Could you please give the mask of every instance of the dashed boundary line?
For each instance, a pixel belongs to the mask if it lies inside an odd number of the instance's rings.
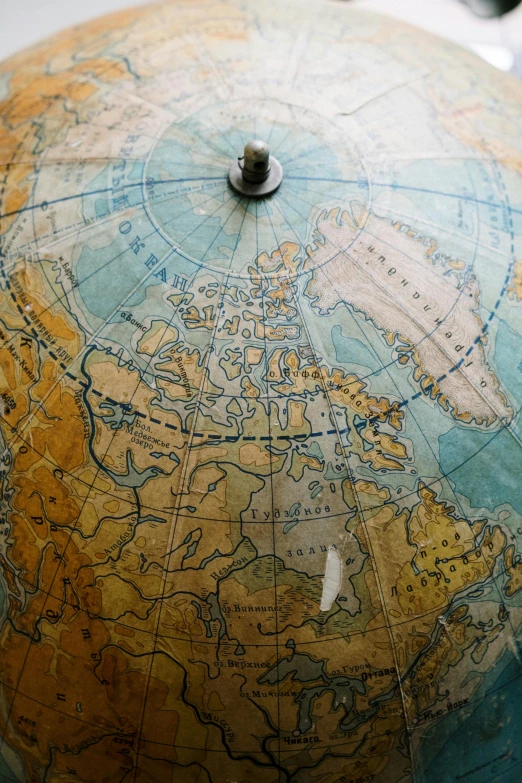
[[[382,415],[404,408],[424,394],[430,398],[434,383],[438,384],[461,367],[467,357],[469,357],[488,330],[490,323],[495,316],[509,284],[515,259],[515,249],[512,241],[511,248],[512,259],[509,264],[501,292],[486,322],[463,357],[445,373],[432,382],[424,389],[397,403],[393,403],[392,407],[387,411],[383,411],[368,418],[369,424],[375,424]],[[208,439],[204,442],[256,442],[292,441],[303,442],[310,438],[326,436],[337,434],[344,435],[350,431],[350,426],[338,431],[334,428],[305,434],[276,436],[270,435],[257,436],[251,435],[219,435],[206,432],[194,432],[192,437]],[[49,354],[54,360],[59,362],[60,368],[65,371],[66,376],[86,389],[88,384],[69,371],[67,365],[60,361],[46,341],[41,338],[24,311],[12,289],[9,279],[2,268],[1,272],[12,299],[34,338]],[[90,391],[99,398],[113,406],[121,407],[131,415],[173,431],[179,431],[182,435],[190,434],[190,430],[163,421],[150,414],[146,414],[137,410],[133,411],[128,410],[128,403],[120,402],[92,387]],[[510,215],[511,236],[513,237],[513,230],[512,219]]]

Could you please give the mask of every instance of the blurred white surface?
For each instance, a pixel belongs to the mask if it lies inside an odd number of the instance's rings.
[[[471,49],[497,67],[508,71],[516,62],[517,54],[522,48],[522,5],[500,19],[479,19],[457,0],[348,0],[353,6],[370,9],[400,18],[412,24],[453,40]],[[62,0],[0,0],[0,60],[33,43],[59,30],[92,18],[133,5],[142,5],[142,0]]]
[[[131,6],[144,5],[144,0],[0,0],[0,60],[60,30],[97,17]]]
[[[510,13],[495,19],[483,19],[476,16],[465,6],[456,0],[390,0],[353,0],[354,5],[370,9],[396,17],[436,34],[454,41],[465,47],[470,49],[496,67],[505,70],[517,69],[517,57],[522,49],[522,4]]]

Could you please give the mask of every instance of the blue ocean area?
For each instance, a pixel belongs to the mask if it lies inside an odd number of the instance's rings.
[[[508,503],[522,515],[522,494],[520,482],[520,474],[522,467],[522,451],[519,441],[522,437],[522,419],[519,410],[522,405],[522,373],[520,360],[522,356],[522,337],[511,330],[505,323],[501,322],[498,329],[494,359],[494,364],[500,380],[501,388],[507,389],[510,394],[510,402],[514,409],[514,418],[509,427],[505,426],[493,428],[489,431],[479,431],[468,426],[456,425],[439,438],[440,462],[443,473],[447,475],[458,491],[469,499],[472,507],[493,510],[501,504]]]
[[[374,372],[380,369],[379,363],[365,345],[359,339],[343,336],[341,325],[337,325],[332,328],[331,333],[332,341],[335,349],[336,361],[348,364],[352,369],[352,365],[358,365],[369,369]]]
[[[520,706],[522,702],[522,666],[507,650],[489,674],[480,689],[470,700],[478,706],[469,714],[466,710],[448,714],[443,720],[426,731],[420,756],[420,766],[423,770],[418,779],[424,783],[445,783],[451,781],[467,783],[486,783],[490,781],[517,783],[522,780],[522,755],[519,750],[522,725]],[[505,426],[483,431],[467,426],[456,425],[439,438],[441,469],[447,474],[458,491],[469,499],[472,507],[493,510],[498,506],[508,503],[522,515],[522,495],[520,484],[522,423],[518,412],[522,404],[522,337],[511,330],[505,322],[500,322],[496,337],[493,367],[514,411],[514,417],[510,424],[513,433]]]
[[[126,297],[143,278],[146,268],[137,261],[129,247],[124,245],[119,237],[104,249],[92,250],[84,245],[77,267],[77,275],[81,282],[81,296],[85,306],[89,312],[101,319],[106,320],[117,307],[126,301]],[[140,302],[144,300],[146,293],[146,285],[139,290]],[[148,285],[160,283],[152,275],[148,281]]]
[[[477,706],[467,718],[466,708],[448,713],[443,719],[426,730],[417,762],[418,768],[417,783],[487,783],[494,781],[505,783],[519,783],[522,779],[522,754],[520,750],[520,735],[522,728],[520,705],[522,701],[522,667],[510,652],[506,651],[480,688],[470,699],[470,704]]]
[[[521,463],[521,448],[510,432],[505,428],[496,431],[484,432],[464,429],[456,426],[439,438],[440,464],[442,471],[455,486],[458,492],[468,498],[472,507],[492,510],[505,503],[509,503],[522,515],[522,494],[520,490],[520,476],[513,470],[513,466]]]
[[[6,763],[2,756],[0,756],[0,783],[17,783],[18,779],[11,770]]]

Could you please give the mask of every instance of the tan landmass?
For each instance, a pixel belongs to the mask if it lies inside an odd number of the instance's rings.
[[[484,356],[482,324],[477,312],[478,288],[471,275],[462,290],[433,268],[426,268],[420,244],[410,237],[395,230],[391,221],[364,211],[360,205],[353,204],[351,213],[337,209],[321,215],[317,223],[318,237],[308,251],[308,263],[314,275],[307,288],[307,294],[320,313],[328,314],[343,302],[360,311],[380,329],[413,349],[418,381],[422,379],[424,390],[444,406],[452,409],[454,415],[460,419],[490,424],[499,420],[509,420],[512,413]]]
[[[509,298],[518,302],[522,301],[522,261],[515,261],[512,272],[510,281],[507,288],[507,294]]]

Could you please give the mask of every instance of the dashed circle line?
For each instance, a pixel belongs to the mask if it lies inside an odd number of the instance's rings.
[[[387,414],[406,406],[424,394],[429,397],[435,383],[440,383],[450,374],[459,369],[489,329],[489,324],[495,316],[508,286],[514,261],[511,261],[499,297],[490,313],[488,320],[462,358],[445,373],[429,384],[426,388],[399,402],[394,404],[389,410],[373,416],[368,419],[369,424],[375,424],[384,413]],[[340,434],[347,434],[351,428],[346,427],[338,431],[334,428],[313,432],[306,434],[273,436],[269,435],[260,436],[246,435],[220,435],[204,432],[194,432],[192,437],[207,438],[207,442],[255,442],[292,441],[303,442],[309,438]],[[65,375],[86,389],[88,384],[69,371],[67,367],[51,349],[47,342],[41,338],[24,311],[12,289],[10,282],[4,271],[1,270],[12,300],[37,342],[48,352],[52,359],[58,362]],[[163,421],[151,415],[136,410],[129,413],[154,424],[162,426],[173,431],[179,431],[183,434],[190,434],[190,430]],[[90,392],[111,405],[127,409],[128,403],[119,402],[91,387]],[[511,243],[511,252],[514,257],[514,244]],[[336,391],[331,386],[327,391]]]

